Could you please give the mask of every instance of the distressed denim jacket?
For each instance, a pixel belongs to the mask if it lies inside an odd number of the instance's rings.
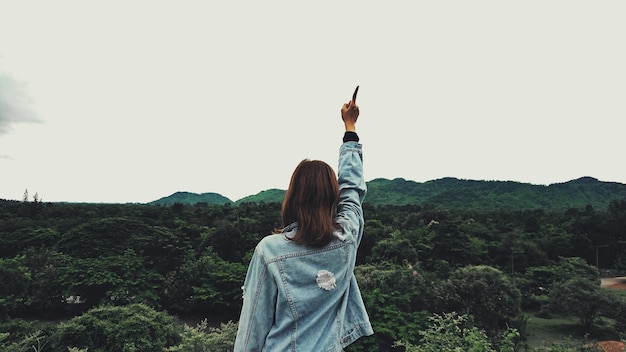
[[[361,205],[366,192],[366,186],[363,176],[362,153],[361,144],[349,140],[340,147],[338,174],[340,197],[337,212],[337,221],[343,229],[335,232],[335,238],[323,248],[307,247],[286,239],[294,235],[298,224],[287,225],[282,234],[267,236],[259,242],[250,263],[244,285],[243,303],[235,345],[235,351],[299,351],[303,352],[320,351],[340,351],[360,337],[374,334],[354,274],[357,249],[362,237],[364,222]]]

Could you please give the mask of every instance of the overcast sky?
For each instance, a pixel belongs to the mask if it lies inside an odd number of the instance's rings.
[[[446,177],[552,184],[587,176],[626,184],[624,122],[626,115],[626,11],[625,1],[272,1],[0,1],[0,199],[22,199],[25,190],[47,201],[127,203],[152,201],[179,191],[220,193],[234,201],[270,188],[286,189],[293,169],[304,158],[324,160],[335,167],[343,130],[339,110],[358,84],[361,113],[357,128],[364,146],[365,180],[399,177],[420,182]]]

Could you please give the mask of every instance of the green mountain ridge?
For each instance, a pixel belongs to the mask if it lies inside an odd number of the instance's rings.
[[[450,177],[428,181],[422,183],[401,178],[391,180],[382,178],[374,179],[367,182],[368,192],[365,202],[375,206],[386,205],[408,205],[431,206],[436,208],[486,210],[510,210],[541,209],[553,211],[561,211],[573,208],[583,208],[590,205],[596,209],[606,209],[612,200],[626,200],[626,184],[602,181],[588,176],[566,182],[547,185],[539,185],[510,181],[499,181],[469,180]],[[236,205],[249,202],[281,203],[286,190],[270,189],[243,198],[234,202],[216,193],[208,193],[198,194],[186,192],[177,192],[171,195],[149,203],[162,205],[178,203],[191,204],[202,202],[213,205],[230,203]]]
[[[169,196],[161,198],[157,200],[148,203],[148,204],[169,205],[177,203],[188,204],[194,204],[204,202],[208,204],[216,205],[221,204],[232,203],[232,201],[226,197],[222,196],[221,194],[209,192],[200,194],[189,192],[176,192]]]

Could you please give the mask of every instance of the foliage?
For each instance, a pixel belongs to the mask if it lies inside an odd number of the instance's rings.
[[[559,283],[553,286],[549,296],[550,300],[546,308],[547,311],[557,313],[572,315],[578,318],[585,332],[590,332],[594,322],[602,313],[602,308],[611,305],[612,300],[607,291],[603,289],[597,284],[589,280],[582,279],[578,277],[573,277],[570,279]]]
[[[41,351],[47,345],[46,336],[48,332],[46,327],[37,326],[34,324],[21,319],[11,319],[0,324],[0,352],[12,352]]]
[[[541,309],[544,313],[573,315],[578,318],[585,332],[589,332],[594,322],[602,313],[602,308],[610,304],[613,300],[606,291],[600,288],[600,275],[597,269],[580,258],[561,258],[556,265],[549,267],[539,267],[530,269],[526,274],[533,278],[534,282],[546,289],[548,301]]]
[[[485,330],[492,336],[496,334],[505,326],[506,322],[516,318],[521,312],[521,296],[520,292],[511,279],[499,270],[492,267],[482,265],[480,266],[468,266],[457,269],[451,273],[450,278],[442,283],[441,291],[448,293],[444,298],[444,312],[456,311],[473,316],[477,326]]]
[[[500,347],[496,350],[486,333],[481,329],[473,325],[472,316],[464,315],[460,315],[455,312],[441,314],[435,314],[429,318],[431,325],[426,329],[419,332],[422,338],[418,345],[414,345],[410,343],[402,341],[398,341],[394,346],[402,346],[406,348],[406,352],[442,352],[440,351],[494,352],[498,351],[505,352],[511,352],[516,351],[516,346],[519,335],[516,330],[512,329],[507,330],[501,337],[499,344]]]
[[[572,208],[580,208],[589,204],[595,208],[606,208],[612,200],[622,200],[626,198],[626,185],[613,182],[605,182],[589,177],[585,177],[567,182],[547,186],[509,181],[497,181],[467,180],[448,177],[422,183],[398,178],[392,180],[379,178],[367,182],[368,190],[367,202],[377,206],[393,205],[400,206],[410,204],[429,204],[440,208],[453,209],[473,209],[481,211],[532,209],[543,209],[551,211],[562,211]],[[190,205],[200,203],[211,205],[232,204],[232,200],[215,193],[198,194],[187,192],[177,192],[149,203],[155,205]],[[286,191],[278,189],[270,189],[237,200],[234,204],[253,203],[282,203]]]
[[[286,192],[284,190],[276,189],[268,189],[270,190],[261,191],[255,195],[251,195],[238,200],[235,202],[236,204],[251,203],[276,203],[281,204],[283,201]]]
[[[620,336],[622,340],[626,340],[626,290],[616,290],[608,288],[602,289],[607,296],[607,298],[609,303],[603,307],[601,314],[605,317],[612,318],[615,322],[615,329],[620,332],[622,332]]]
[[[208,327],[206,318],[198,324],[195,328],[184,324],[180,344],[166,349],[167,352],[229,352],[233,350],[237,332],[237,324],[230,321],[226,323],[221,323],[219,327]]]
[[[23,265],[28,269],[29,282],[28,287],[22,307],[16,311],[25,315],[34,314],[39,314],[45,318],[50,318],[63,314],[65,306],[64,284],[62,279],[64,271],[67,269],[69,257],[53,249],[29,247],[24,251],[24,255],[20,258]]]
[[[214,205],[220,205],[229,203],[233,202],[231,200],[219,194],[215,193],[205,193],[199,194],[188,192],[177,192],[169,196],[158,199],[149,203],[153,205],[162,205],[187,204],[204,203]]]
[[[116,256],[123,255],[130,248],[137,254],[145,258],[158,271],[162,273],[171,263],[171,259],[175,259],[182,255],[182,251],[178,247],[180,239],[170,230],[162,226],[153,226],[137,219],[122,217],[108,217],[94,220],[81,224],[62,234],[56,246],[59,251],[67,253],[76,258],[92,258]]]
[[[398,340],[417,345],[432,313],[444,314],[455,311],[474,315],[474,325],[488,335],[494,349],[498,349],[499,333],[507,326],[514,326],[523,334],[523,316],[515,314],[519,306],[511,287],[516,286],[521,291],[524,307],[536,309],[558,294],[567,296],[558,303],[585,299],[593,303],[599,281],[599,268],[618,270],[625,267],[626,200],[613,200],[606,209],[596,203],[576,207],[580,195],[604,192],[603,203],[619,195],[593,180],[585,179],[563,185],[542,188],[541,192],[556,189],[552,203],[543,196],[531,199],[535,188],[511,183],[477,183],[466,189],[465,181],[445,179],[440,182],[423,183],[432,189],[422,189],[418,195],[427,201],[416,202],[407,180],[393,180],[383,186],[411,204],[392,205],[377,196],[376,182],[372,183],[364,208],[366,224],[357,256],[356,276],[376,333],[348,347],[349,351],[386,351]],[[43,203],[0,201],[0,319],[10,323],[17,318],[67,320],[99,305],[130,305],[138,303],[185,317],[202,314],[214,320],[227,321],[237,319],[241,304],[240,290],[252,251],[261,238],[281,225],[280,202],[240,202],[221,205],[176,203],[172,205]],[[605,307],[597,310],[595,324],[615,336],[625,326],[623,296],[608,295]],[[3,347],[28,341],[33,336],[48,338],[51,333],[37,325],[0,331]],[[581,292],[585,285],[565,285],[573,276],[591,282],[594,288]],[[68,298],[78,295],[87,303],[71,304]],[[509,307],[498,306],[497,297],[512,301]],[[490,210],[474,206],[490,200]],[[472,282],[468,269],[481,272]],[[517,202],[516,210],[506,210],[508,202]],[[497,329],[488,326],[490,320],[498,322]],[[558,200],[570,193],[572,201]],[[463,209],[444,204],[463,204]],[[486,187],[483,194],[473,186]],[[568,209],[555,211],[554,204]],[[592,299],[577,295],[586,292]],[[32,350],[33,343],[22,345]]]
[[[471,209],[482,211],[532,209],[543,209],[551,211],[563,211],[569,208],[580,208],[590,204],[596,208],[606,208],[612,200],[622,200],[626,198],[626,185],[612,182],[602,182],[589,176],[563,183],[546,186],[507,181],[482,181],[458,179],[449,177],[420,183],[399,178],[391,180],[385,179],[375,179],[367,183],[368,189],[368,196],[367,201],[379,205],[431,204],[437,207],[449,209]]]
[[[529,267],[524,274],[516,276],[515,281],[518,283],[523,295],[524,300],[523,305],[530,308],[537,308],[546,305],[550,299],[549,295],[553,287],[573,278],[591,282],[595,285],[600,286],[600,278],[599,271],[585,262],[582,258],[571,258],[559,257],[557,262],[551,265]],[[548,314],[545,306],[543,313]]]
[[[572,277],[576,277],[599,286],[600,284],[600,274],[597,268],[589,264],[581,258],[575,257],[571,257],[569,258],[560,258],[560,259],[555,268],[558,276],[554,280],[555,283],[571,279]]]
[[[377,262],[381,258],[372,257],[372,252],[375,246],[381,241],[391,236],[392,230],[391,226],[385,226],[379,219],[367,219],[365,223],[363,236],[357,252],[356,264],[358,265],[370,262]]]
[[[92,306],[109,302],[116,304],[138,303],[142,302],[155,306],[159,300],[158,291],[161,286],[163,279],[159,274],[145,267],[143,259],[131,249],[126,249],[122,255],[116,256],[105,256],[85,259],[75,258],[62,275],[62,281],[67,288],[67,296],[78,296]]]
[[[181,311],[192,311],[196,313],[205,313],[238,315],[241,305],[241,287],[247,268],[243,263],[231,263],[220,258],[211,247],[207,247],[197,258],[192,252],[184,261],[178,271],[174,272],[167,278],[165,294],[174,302],[170,305]]]
[[[126,306],[109,306],[94,308],[82,315],[60,323],[51,338],[51,346],[58,351],[65,350],[69,347],[87,348],[91,352],[122,351],[162,351],[181,342],[178,327],[173,318],[165,313],[157,311],[143,304],[131,304]]]
[[[45,336],[43,336],[41,331],[36,331],[27,335],[16,341],[9,343],[2,342],[10,336],[10,333],[0,333],[0,352],[20,352],[33,351],[37,352],[45,350],[47,344]]]
[[[26,293],[30,279],[27,269],[21,264],[21,260],[19,258],[9,259],[0,258],[0,322],[7,319],[10,311],[16,308],[24,300],[20,297],[24,297]]]
[[[355,273],[360,286],[363,299],[376,333],[372,336],[357,340],[353,345],[349,346],[349,351],[388,351],[395,340],[402,340],[412,342],[417,338],[415,332],[426,326],[428,313],[426,306],[421,304],[423,297],[419,296],[424,289],[425,284],[419,277],[415,276],[412,269],[388,262],[384,262],[376,265],[361,265],[356,268]]]
[[[394,238],[387,238],[379,241],[371,250],[370,262],[374,262],[385,261],[400,265],[403,263],[417,263],[418,255],[416,250],[408,238],[402,238],[398,239]]]
[[[453,266],[464,266],[472,264],[483,264],[487,260],[489,253],[488,240],[484,237],[489,235],[489,231],[479,225],[472,219],[459,218],[436,222],[431,224],[429,228],[432,232],[430,239],[430,250],[429,257],[436,260],[427,260],[428,258],[424,258],[426,267],[434,267],[433,263],[443,260],[449,263]]]

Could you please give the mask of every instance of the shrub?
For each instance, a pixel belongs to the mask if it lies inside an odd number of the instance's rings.
[[[176,346],[168,348],[166,352],[228,352],[233,351],[238,325],[230,321],[227,323],[222,323],[219,328],[209,327],[205,319],[194,328],[185,324],[183,327],[182,340],[180,344]]]
[[[496,350],[484,330],[474,326],[471,316],[466,315],[462,315],[452,312],[441,315],[435,314],[430,318],[432,325],[425,330],[418,332],[423,338],[417,346],[406,342],[398,342],[393,346],[397,347],[404,346],[407,352],[429,352],[452,351],[489,352],[512,352],[516,350],[516,342],[520,336],[515,329],[508,329],[501,337],[501,341],[498,341],[500,348]]]
[[[51,329],[49,324],[38,324],[20,319],[10,319],[0,324],[0,352],[24,352],[43,351],[48,343],[47,338]]]
[[[65,322],[59,324],[56,331],[50,339],[54,350],[64,351],[71,347],[86,349],[91,352],[126,351],[161,351],[180,342],[179,330],[173,318],[165,313],[157,311],[143,304],[133,304],[126,306],[119,306],[113,307],[109,306],[94,308],[82,315]]]
[[[444,311],[456,311],[473,316],[476,326],[485,329],[488,335],[495,336],[506,326],[506,322],[516,318],[521,312],[521,295],[519,290],[511,279],[498,269],[485,265],[475,266],[471,265],[454,270],[447,281],[443,283],[443,291],[448,292],[449,297],[444,297],[447,301]]]

